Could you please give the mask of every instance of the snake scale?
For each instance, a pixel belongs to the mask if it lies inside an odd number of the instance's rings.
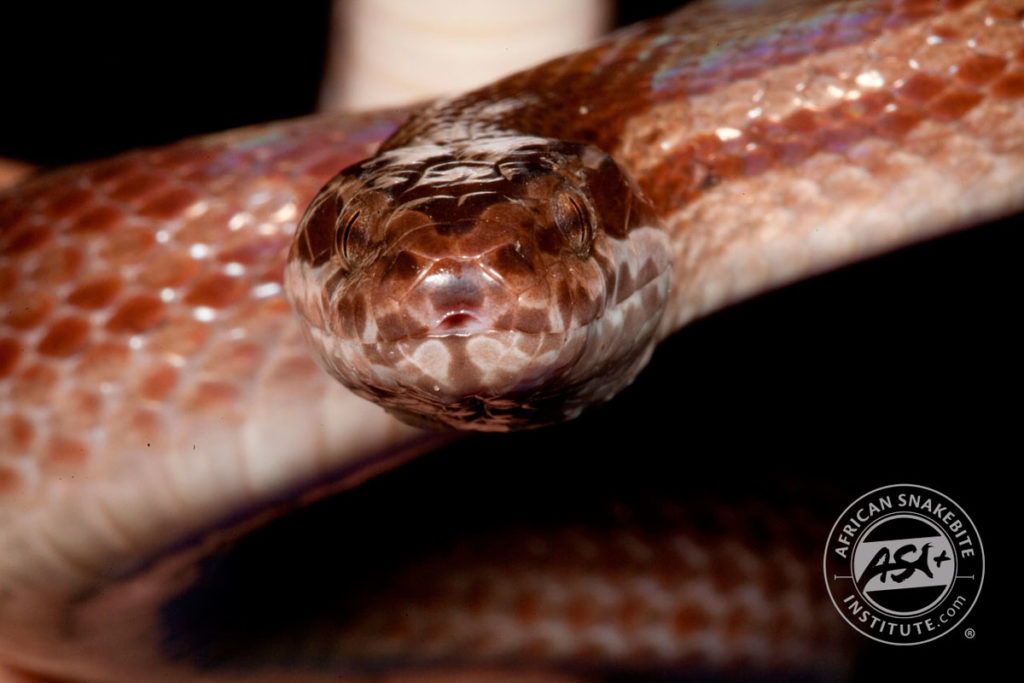
[[[360,166],[360,183],[387,163],[441,159],[443,185],[496,177],[503,195],[544,225],[545,236],[498,244],[512,266],[529,261],[523,250],[579,259],[603,251],[603,233],[661,243],[670,275],[643,277],[648,261],[603,272],[629,296],[624,280],[652,282],[665,313],[634,335],[648,346],[603,358],[601,372],[638,370],[655,342],[688,321],[756,293],[921,239],[1014,213],[1024,202],[1024,37],[1020,2],[727,2],[692,5],[666,19],[619,32],[590,49],[418,111],[313,118],[211,136],[46,174],[0,197],[0,294],[4,303],[0,351],[0,655],[20,669],[83,680],[415,680],[422,677],[527,680],[690,676],[835,677],[858,671],[857,644],[824,595],[817,567],[825,532],[838,508],[826,499],[837,478],[788,463],[751,462],[722,448],[662,459],[636,452],[642,434],[701,401],[663,405],[629,388],[632,412],[614,413],[616,401],[563,432],[557,457],[538,433],[468,441],[452,453],[419,460],[367,481],[446,437],[414,430],[344,390],[314,365],[283,291],[284,256],[305,206],[332,175],[385,147],[384,155]],[[315,207],[305,225],[325,223],[337,231],[296,244],[300,258],[315,266],[364,257],[368,218],[385,215],[380,194],[362,198],[362,212],[345,214],[349,173],[327,187],[344,190],[322,221]],[[438,322],[464,338],[482,321],[464,295]],[[393,220],[423,231],[439,224],[429,211],[409,211]],[[588,395],[610,393],[572,375],[571,414]],[[488,208],[470,199],[454,200],[471,223]],[[743,389],[733,386],[705,398],[735,406]],[[504,165],[502,132],[510,130],[520,155]],[[533,312],[516,329],[551,331]],[[470,416],[512,414],[498,397],[499,411],[473,406]],[[388,272],[427,270],[393,258]],[[299,289],[291,294],[297,305],[321,295]],[[541,422],[558,413],[543,395]],[[719,443],[751,446],[726,432]],[[445,205],[423,194],[419,208]],[[690,385],[707,387],[690,367]]]

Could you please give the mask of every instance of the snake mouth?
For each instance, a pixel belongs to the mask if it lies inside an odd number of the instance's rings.
[[[485,331],[491,327],[480,316],[468,311],[448,312],[435,322],[425,337],[467,336]]]

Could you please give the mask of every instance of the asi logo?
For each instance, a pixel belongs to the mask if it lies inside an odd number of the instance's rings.
[[[828,539],[824,561],[826,586],[837,609],[851,626],[872,639],[898,645],[910,645],[931,641],[950,631],[966,617],[977,598],[983,581],[984,561],[981,541],[973,522],[955,502],[937,491],[921,486],[901,484],[881,488],[864,495],[847,508],[833,527]]]

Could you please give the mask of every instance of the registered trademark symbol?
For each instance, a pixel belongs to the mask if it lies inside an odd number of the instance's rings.
[[[973,639],[976,635],[976,631],[972,628],[967,628],[964,632],[964,636],[968,639]]]

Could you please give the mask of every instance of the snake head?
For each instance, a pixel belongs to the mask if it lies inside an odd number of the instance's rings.
[[[293,242],[285,277],[288,292],[320,365],[353,391],[380,404],[407,421],[422,425],[496,431],[537,426],[576,417],[586,406],[605,401],[631,382],[650,356],[670,288],[669,243],[648,200],[608,154],[586,144],[523,137],[392,149],[344,170],[322,189],[302,218]]]

